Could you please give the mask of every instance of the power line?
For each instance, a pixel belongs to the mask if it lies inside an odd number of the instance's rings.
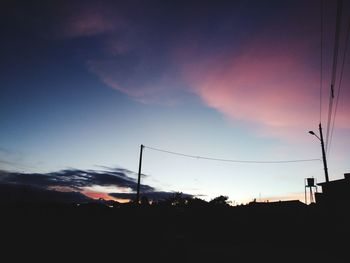
[[[326,151],[328,151],[329,138],[330,132],[331,121],[333,112],[333,108],[334,90],[336,77],[338,53],[339,45],[339,39],[341,22],[342,8],[342,0],[338,0],[337,5],[337,11],[336,24],[335,37],[333,55],[333,63],[331,81],[331,85],[329,102],[328,115],[327,127],[326,140]]]
[[[331,131],[330,135],[330,139],[329,144],[327,150],[327,155],[329,154],[330,148],[332,142],[333,134],[335,123],[338,105],[340,95],[341,91],[341,87],[343,76],[347,52],[349,38],[350,32],[350,20],[349,18],[349,23],[348,25],[346,34],[344,51],[343,58],[340,75],[338,86],[338,90],[335,107],[334,114]]]
[[[321,124],[322,116],[322,96],[323,78],[323,12],[324,0],[320,0],[320,18],[321,22],[320,31],[320,93],[319,116],[320,122]]]
[[[316,161],[320,161],[320,159],[307,159],[291,160],[271,161],[250,160],[243,160],[225,159],[208,157],[202,156],[192,155],[176,152],[171,151],[152,147],[146,146],[143,147],[145,148],[156,151],[179,156],[197,159],[226,162],[239,163],[263,164],[272,164],[287,163],[308,162]]]

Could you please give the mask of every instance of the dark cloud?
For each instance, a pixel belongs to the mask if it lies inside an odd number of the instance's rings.
[[[126,174],[128,174],[130,177],[131,175],[134,176],[136,178],[138,175],[138,173],[124,168],[114,168],[116,169],[112,168],[107,166],[100,165],[95,166],[98,167],[104,170],[113,170],[117,169],[116,170],[119,172]],[[143,178],[148,177],[148,175],[141,173],[141,175]]]
[[[77,192],[83,191],[85,187],[100,186],[114,186],[127,189],[131,192],[129,193],[111,193],[110,196],[122,199],[134,199],[137,188],[136,173],[127,169],[119,168],[112,168],[104,167],[104,170],[89,170],[69,169],[48,173],[30,173],[12,172],[0,170],[0,184],[29,186],[38,189],[53,189],[57,190],[61,189]],[[159,200],[168,198],[174,195],[175,192],[160,191],[149,185],[141,184],[140,189],[142,196],[145,196],[152,200]],[[183,194],[184,197],[192,197],[188,194]]]
[[[118,168],[106,170],[89,170],[69,169],[48,173],[26,173],[16,172],[0,171],[0,182],[29,185],[46,188],[55,187],[67,187],[73,189],[80,190],[85,187],[90,187],[95,185],[104,186],[116,186],[124,188],[128,188],[135,192],[137,185],[136,179],[135,179],[129,175],[135,175],[135,173],[126,169]],[[147,185],[141,185],[141,190],[146,191],[153,191],[154,189]]]

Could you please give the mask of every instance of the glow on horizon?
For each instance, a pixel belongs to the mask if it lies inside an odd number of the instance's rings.
[[[121,203],[127,203],[131,200],[127,199],[124,199],[116,198],[107,194],[108,193],[98,192],[86,191],[82,191],[82,194],[86,195],[88,197],[96,200],[103,199],[107,201],[111,200],[114,201]]]

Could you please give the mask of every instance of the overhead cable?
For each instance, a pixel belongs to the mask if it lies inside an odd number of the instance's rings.
[[[215,158],[196,155],[192,155],[183,153],[175,152],[167,150],[157,148],[146,146],[143,147],[148,149],[156,151],[179,156],[197,159],[200,159],[214,161],[228,162],[237,163],[241,163],[262,164],[271,164],[292,163],[305,162],[322,161],[319,159],[306,159],[286,160],[267,160],[269,161],[261,160],[245,160],[227,159]]]
[[[335,32],[334,48],[333,53],[333,62],[331,80],[331,85],[329,101],[328,114],[327,126],[326,139],[326,150],[327,152],[329,141],[330,131],[332,115],[333,115],[333,108],[334,90],[336,78],[337,67],[338,61],[337,62],[338,56],[339,42],[340,30],[341,26],[342,4],[342,0],[338,0],[337,5],[336,29]]]
[[[350,31],[350,18],[349,21],[346,34],[344,50],[343,59],[341,69],[338,86],[338,90],[336,100],[334,114],[330,135],[330,140],[327,149],[327,155],[329,154],[332,141],[334,128],[335,124],[336,117],[338,106],[339,99],[341,91],[343,75],[345,64],[347,54],[347,50],[349,41]]]

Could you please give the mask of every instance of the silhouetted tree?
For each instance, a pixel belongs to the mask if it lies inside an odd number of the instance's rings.
[[[183,196],[182,192],[175,192],[173,195],[165,199],[165,200],[160,201],[159,200],[157,205],[162,206],[182,207],[186,205],[188,201],[186,200],[188,199]]]
[[[195,208],[206,207],[207,207],[208,203],[208,202],[202,199],[198,198],[188,198],[187,201],[187,206]]]
[[[148,207],[150,204],[148,199],[147,196],[142,196],[141,199],[141,206]]]
[[[217,197],[216,197],[209,202],[211,205],[218,206],[227,206],[229,205],[228,196],[225,196],[221,195]]]
[[[173,197],[171,197],[171,205],[174,206],[178,207],[180,206],[184,206],[187,202],[186,203],[186,198],[184,198],[182,192],[178,192],[174,193]]]

